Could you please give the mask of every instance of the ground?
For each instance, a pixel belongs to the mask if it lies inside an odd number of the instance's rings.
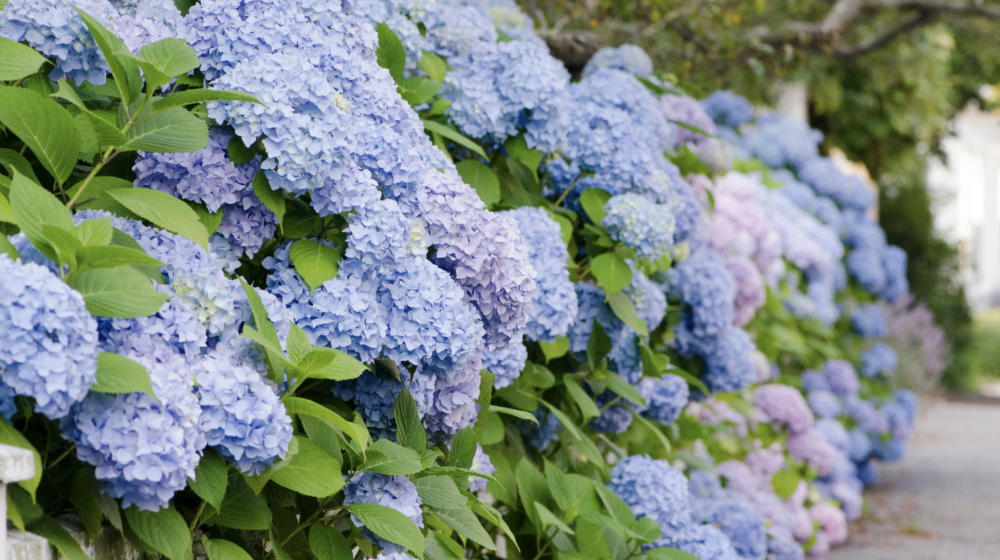
[[[923,402],[907,456],[897,465],[880,465],[880,479],[866,494],[866,513],[860,521],[852,525],[849,541],[832,552],[829,560],[1000,560],[1000,406],[995,403],[952,402],[937,400]]]

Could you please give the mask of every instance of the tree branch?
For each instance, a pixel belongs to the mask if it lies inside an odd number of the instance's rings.
[[[833,50],[835,55],[845,58],[855,58],[861,56],[885,46],[897,37],[919,28],[932,22],[938,16],[930,12],[921,12],[905,22],[887,30],[867,40],[863,43],[850,48],[838,47]]]

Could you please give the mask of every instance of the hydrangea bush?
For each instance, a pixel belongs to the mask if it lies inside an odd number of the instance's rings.
[[[863,487],[877,479],[876,463],[901,459],[918,411],[914,393],[892,390],[900,361],[892,346],[897,306],[907,300],[906,259],[868,215],[872,193],[819,154],[820,133],[761,110],[728,90],[695,101],[655,69],[646,53],[631,44],[600,51],[575,82],[512,0],[289,0],[202,0],[180,11],[171,0],[56,2],[9,0],[0,13],[0,125],[0,428],[0,441],[34,451],[38,475],[10,489],[9,518],[18,528],[42,534],[69,559],[85,555],[56,518],[78,516],[89,540],[113,530],[138,548],[174,560],[190,558],[197,539],[210,558],[272,559],[524,557],[753,559],[818,557],[846,538],[847,521],[860,516]]]

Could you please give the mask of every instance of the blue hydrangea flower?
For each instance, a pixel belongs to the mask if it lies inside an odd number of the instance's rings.
[[[64,78],[72,80],[79,85],[86,81],[94,85],[103,85],[110,70],[103,56],[82,19],[69,4],[60,0],[10,0],[0,15],[0,36],[19,42],[25,41],[48,58],[55,59],[55,67],[48,75],[53,81]],[[117,14],[111,4],[105,0],[81,0],[74,4],[106,26]]]
[[[532,298],[533,304],[525,330],[528,339],[543,342],[554,342],[556,338],[566,335],[578,311],[577,296],[569,277],[566,265],[569,258],[568,250],[559,225],[543,209],[523,207],[506,213],[516,220],[523,240],[528,250],[530,264],[536,273],[535,283],[536,287]]]
[[[867,291],[878,294],[884,290],[886,282],[886,275],[880,252],[874,249],[854,249],[847,254],[846,265],[851,274],[861,285]]]
[[[850,437],[847,431],[839,421],[833,418],[820,418],[813,426],[822,433],[829,443],[846,455],[850,449]]]
[[[482,474],[493,475],[496,471],[489,457],[483,450],[481,446],[477,444],[477,448],[472,462],[471,470]],[[487,479],[476,477],[470,477],[469,492],[478,492],[486,489]]]
[[[612,197],[605,206],[605,216],[601,223],[607,230],[612,239],[622,242],[625,246],[635,249],[638,257],[651,261],[656,261],[671,249],[674,236],[675,222],[670,206],[658,204],[640,195],[628,193]]]
[[[705,370],[702,377],[705,384],[712,393],[723,393],[734,392],[747,387],[756,382],[757,377],[752,355],[756,348],[748,333],[737,327],[730,327],[702,356],[705,362]]]
[[[636,389],[643,397],[647,405],[646,409],[640,409],[642,415],[662,425],[671,425],[679,418],[684,406],[687,404],[690,394],[687,382],[678,376],[668,374],[659,379],[651,378],[644,378],[636,385]]]
[[[874,345],[868,350],[861,354],[861,373],[868,378],[873,378],[883,375],[890,376],[894,374],[898,367],[898,358],[896,352],[886,344],[879,342]]]
[[[604,409],[599,416],[591,420],[589,424],[591,430],[598,433],[609,433],[620,434],[625,432],[631,424],[633,417],[629,409],[621,399],[614,405],[605,409],[603,408],[619,396],[611,391],[606,391],[597,397],[596,404],[600,409]]]
[[[237,204],[225,205],[222,209],[223,215],[216,234],[222,236],[230,243],[231,248],[238,249],[240,253],[252,258],[273,235],[277,228],[277,218],[271,210],[265,207],[255,194],[249,193],[242,198]]]
[[[823,372],[830,386],[830,390],[840,397],[847,397],[851,395],[857,395],[860,388],[860,382],[852,365],[848,362],[844,360],[830,360],[824,365]]]
[[[682,473],[663,460],[654,460],[645,455],[633,455],[622,460],[612,468],[610,481],[608,487],[620,498],[628,504],[636,518],[648,517],[660,524],[664,536],[656,542],[654,546],[674,546],[683,540],[686,531],[692,523],[687,480]]]
[[[14,399],[16,395],[13,389],[3,383],[0,383],[0,414],[9,422],[11,422],[13,417],[17,412],[17,407]]]
[[[423,423],[432,441],[447,441],[458,431],[475,423],[480,409],[477,403],[480,390],[480,380],[479,373],[482,368],[482,362],[478,352],[474,356],[461,361],[445,360],[432,360],[422,363],[415,374],[415,384],[421,384],[425,389],[429,405],[422,415]]]
[[[733,323],[736,288],[735,282],[719,255],[710,251],[704,250],[693,253],[669,271],[672,290],[676,289],[682,302],[691,309],[684,314],[684,324],[693,336],[699,338],[708,338],[721,336]]]
[[[647,278],[631,261],[626,261],[632,269],[633,278],[631,283],[623,291],[635,308],[637,316],[645,322],[648,330],[653,332],[662,321],[666,313],[667,305],[666,296],[660,286]]]
[[[890,463],[899,461],[906,454],[907,448],[907,441],[893,438],[884,442],[880,442],[875,446],[874,451],[875,456],[880,460],[884,462]]]
[[[243,472],[252,475],[260,474],[278,458],[284,458],[292,437],[291,420],[278,396],[266,382],[257,369],[244,363],[241,356],[234,353],[233,348],[221,344],[193,369],[201,408],[200,424],[208,443]]]
[[[915,420],[919,405],[919,399],[913,392],[907,389],[898,389],[893,395],[893,400],[902,406],[907,415],[909,421],[911,426]]]
[[[727,90],[718,90],[705,99],[701,101],[702,106],[717,124],[733,128],[738,128],[753,118],[753,106],[748,100]]]
[[[755,126],[744,130],[740,142],[750,153],[763,161],[770,167],[779,167],[787,165],[797,168],[818,158],[818,145],[822,142],[823,136],[820,132],[810,128],[807,124],[794,121],[776,113],[771,113],[758,118]]]
[[[853,429],[848,432],[849,438],[849,448],[848,457],[853,461],[857,463],[861,463],[869,457],[873,450],[871,441],[862,429]]]
[[[520,375],[527,360],[527,349],[523,343],[512,343],[508,348],[491,352],[487,351],[483,352],[483,367],[495,375],[494,389],[500,389],[511,385]]]
[[[692,469],[688,473],[688,486],[691,497],[695,499],[724,498],[727,494],[726,490],[722,486],[719,476],[711,472],[703,470]]]
[[[807,161],[799,166],[798,173],[799,179],[804,183],[812,187],[818,195],[831,198],[843,208],[864,212],[868,210],[875,202],[875,193],[856,176],[843,174],[836,166],[832,159],[824,157],[817,157]]]
[[[804,560],[804,553],[802,547],[794,538],[791,533],[786,527],[771,527],[768,537],[768,551],[769,557],[773,560]]]
[[[686,124],[703,132],[708,135],[716,135],[716,126],[712,119],[697,100],[687,95],[678,95],[666,94],[660,97],[660,101],[670,119]],[[679,146],[689,141],[699,144],[706,145],[710,139],[703,134],[686,128],[679,128],[677,144]]]
[[[887,245],[882,252],[882,262],[886,277],[885,285],[882,291],[879,295],[892,303],[910,292],[907,274],[907,267],[908,257],[905,251],[897,246]]]
[[[394,414],[394,405],[396,400],[403,388],[403,384],[386,374],[367,371],[355,379],[336,383],[331,391],[335,396],[354,405],[355,410],[360,413],[374,439],[388,439],[395,441],[396,424]]]
[[[424,527],[421,506],[422,502],[413,483],[404,476],[386,476],[367,471],[357,475],[344,485],[344,505],[351,505],[361,503],[371,503],[391,508],[405,515],[419,527]],[[351,519],[356,526],[364,528],[365,536],[376,543],[385,551],[391,553],[405,552],[400,547],[377,536],[364,526],[364,524],[352,514]]]
[[[556,415],[549,412],[540,406],[532,413],[538,421],[538,424],[524,420],[520,421],[519,424],[521,431],[527,438],[528,443],[535,449],[541,452],[546,451],[552,442],[557,440],[558,436],[558,432],[561,428],[561,423]]]
[[[261,165],[259,156],[247,163],[236,165],[229,159],[227,147],[232,134],[218,128],[211,128],[208,145],[200,151],[181,153],[160,153],[140,152],[133,169],[136,175],[135,187],[155,189],[186,200],[204,203],[210,212],[217,212],[225,205],[236,205],[253,192],[252,182]]]
[[[682,178],[678,169],[667,161],[667,165],[663,167],[671,180],[670,192],[669,196],[675,218],[674,244],[685,242],[693,234],[704,214],[697,200],[689,183]]]
[[[647,53],[639,46],[632,44],[623,44],[618,47],[605,47],[596,52],[588,61],[583,70],[582,76],[585,78],[599,70],[605,68],[621,70],[645,78],[653,73],[653,64]]]
[[[107,28],[121,39],[126,48],[134,54],[138,56],[141,47],[163,39],[176,37],[183,18],[180,12],[174,3],[167,0],[130,0],[126,2],[112,2],[120,16],[108,22]]]
[[[724,498],[725,499],[695,500],[692,504],[692,517],[695,522],[706,523],[718,527],[729,539],[739,557],[744,559],[762,560],[767,552],[767,543],[764,517],[748,503],[740,499]]]
[[[156,398],[143,393],[118,394],[90,393],[60,422],[63,436],[76,444],[79,459],[95,466],[96,479],[108,482],[103,491],[114,498],[121,498],[123,507],[137,505],[141,510],[156,511],[168,505],[174,494],[187,486],[187,478],[195,478],[195,470],[207,441],[198,422],[201,412],[185,359],[163,343],[152,345],[147,351],[122,354],[144,366],[149,373]]]
[[[868,460],[861,464],[858,468],[858,475],[859,479],[866,487],[874,484],[877,482],[878,478],[877,468],[874,461]]]
[[[47,268],[35,263],[11,260],[7,255],[0,255],[0,383],[6,392],[32,397],[37,411],[52,419],[61,418],[69,412],[71,405],[82,400],[96,380],[98,345],[97,321],[87,312],[82,296],[63,282]],[[6,412],[13,414],[11,400],[4,397]]]
[[[517,135],[519,129],[525,129],[528,146],[548,152],[554,151],[562,141],[564,110],[566,104],[569,75],[562,63],[550,56],[545,45],[530,41],[509,41],[488,44],[473,50],[466,61],[459,60],[454,69],[446,74],[441,90],[441,97],[453,102],[446,113],[466,135],[480,139],[491,145],[502,145],[506,138]]]
[[[872,339],[885,337],[888,331],[884,313],[881,308],[873,304],[866,304],[858,307],[851,313],[851,324],[854,332],[863,338]]]
[[[811,391],[807,397],[807,401],[810,407],[816,416],[820,418],[834,418],[840,415],[841,411],[841,403],[834,393],[827,391]]]
[[[657,152],[671,148],[675,145],[677,136],[676,127],[668,122],[665,110],[650,90],[634,76],[624,71],[608,68],[595,71],[571,87],[575,98],[596,104],[605,109],[618,109],[626,112],[641,142],[650,149]],[[577,139],[577,141],[586,141],[586,139]]]
[[[459,64],[467,60],[473,51],[495,45],[498,41],[498,34],[489,16],[472,6],[463,6],[447,5],[435,11],[433,21],[427,24],[427,48],[455,64]]]
[[[728,537],[718,528],[712,525],[692,525],[685,530],[682,536],[674,545],[679,548],[696,556],[701,560],[736,560],[738,557]]]

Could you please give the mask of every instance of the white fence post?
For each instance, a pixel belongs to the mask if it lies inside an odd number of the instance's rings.
[[[0,444],[0,511],[2,511],[3,526],[0,530],[0,560],[7,560],[8,552],[7,527],[7,484],[28,480],[36,476],[33,452],[21,448],[8,445]]]

